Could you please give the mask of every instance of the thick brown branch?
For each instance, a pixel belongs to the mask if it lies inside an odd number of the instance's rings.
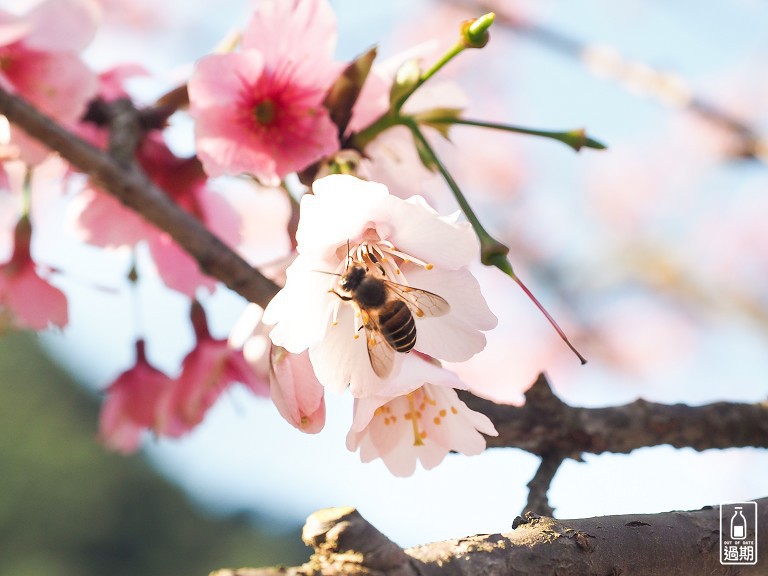
[[[561,576],[640,574],[645,576],[683,574],[736,574],[735,567],[741,575],[764,574],[768,538],[758,539],[757,564],[729,567],[720,566],[720,516],[718,507],[709,506],[697,511],[613,516],[568,520],[558,520],[530,515],[512,531],[502,534],[478,535],[401,550],[373,527],[352,508],[339,508],[320,511],[308,519],[303,540],[315,550],[309,562],[300,567],[284,568],[221,570],[211,576],[265,576],[278,574],[301,575],[371,574],[396,576],[465,575],[473,574],[515,576],[554,574]],[[768,498],[758,500],[758,534],[768,534]]]
[[[134,210],[159,228],[169,233],[179,245],[197,260],[203,272],[220,280],[230,288],[252,302],[265,306],[280,288],[261,274],[215,236],[198,220],[183,210],[133,165],[122,163],[107,153],[92,146],[42,114],[26,102],[0,88],[0,114],[55,151],[79,170],[89,176],[99,187],[118,198],[122,203]]]
[[[768,403],[752,404],[721,402],[700,406],[657,404],[640,399],[622,406],[602,408],[587,408],[573,407],[564,403],[553,394],[543,373],[526,394],[526,403],[521,407],[496,404],[461,391],[461,397],[472,409],[486,414],[493,422],[499,432],[498,437],[488,437],[488,445],[495,447],[516,447],[541,456],[554,454],[578,458],[581,453],[628,453],[637,448],[668,444],[677,448],[689,447],[697,450],[718,449],[737,447],[768,447]]]

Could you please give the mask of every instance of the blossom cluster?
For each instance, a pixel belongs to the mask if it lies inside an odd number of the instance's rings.
[[[197,426],[225,389],[238,382],[257,395],[270,396],[282,417],[302,432],[317,433],[325,426],[325,391],[352,394],[355,409],[346,445],[366,462],[378,457],[397,475],[412,474],[418,461],[427,469],[437,465],[450,450],[473,455],[485,449],[484,435],[497,433],[489,419],[467,408],[455,391],[468,387],[441,362],[464,362],[485,348],[485,334],[497,324],[470,269],[480,250],[473,229],[456,214],[440,215],[417,192],[431,176],[407,135],[392,127],[355,146],[352,139],[376,123],[389,109],[396,68],[376,65],[357,76],[344,76],[356,63],[335,60],[336,21],[328,0],[263,0],[242,32],[237,47],[199,59],[186,82],[187,113],[194,125],[195,156],[180,157],[171,149],[162,122],[144,128],[132,152],[132,161],[175,203],[256,266],[281,257],[263,269],[285,285],[264,310],[251,303],[228,340],[212,338],[199,300],[218,286],[170,236],[115,200],[99,182],[82,179],[73,166],[59,179],[69,198],[65,225],[78,240],[102,249],[126,253],[145,245],[151,264],[166,287],[190,298],[196,341],[175,379],[154,367],[147,358],[145,337],[136,335],[136,363],[106,388],[99,435],[108,446],[125,453],[138,449],[146,433],[179,438]],[[94,0],[46,0],[23,16],[0,12],[0,87],[23,98],[91,145],[107,150],[112,134],[102,112],[121,102],[135,102],[128,87],[132,78],[150,74],[138,65],[126,64],[96,74],[85,64],[81,54],[96,32],[104,7]],[[2,146],[0,201],[13,208],[2,212],[0,262],[0,321],[34,331],[68,324],[67,299],[52,279],[58,271],[36,258],[32,240],[36,220],[33,178],[51,162],[50,151],[12,126]],[[255,218],[224,191],[233,182],[246,186],[253,197],[275,190],[286,207],[285,218],[266,214],[258,223],[294,247],[287,253],[256,256],[247,249],[247,230]],[[455,89],[446,89],[438,99],[415,97],[407,106],[455,110],[463,104]],[[290,217],[290,193],[304,192],[298,205],[298,225]],[[352,82],[355,98],[333,101],[332,94]],[[285,186],[285,178],[298,173],[307,188]]]

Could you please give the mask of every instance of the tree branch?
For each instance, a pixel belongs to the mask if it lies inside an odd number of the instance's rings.
[[[499,436],[487,438],[489,447],[516,447],[540,456],[561,455],[578,459],[582,453],[628,453],[637,448],[667,444],[677,448],[689,447],[699,451],[737,447],[753,447],[768,448],[768,403],[750,404],[722,402],[699,406],[657,404],[640,399],[622,406],[599,408],[572,407],[564,403],[553,394],[545,375],[541,374],[526,394],[526,403],[521,407],[497,404],[462,391],[458,392],[461,398],[472,409],[486,414],[497,428]]]
[[[534,476],[527,485],[529,489],[529,496],[524,510],[530,511],[544,515],[552,516],[554,512],[554,508],[549,505],[547,494],[551,483],[557,471],[564,460],[564,457],[557,455],[542,456],[540,464]]]
[[[352,508],[335,508],[322,510],[310,516],[304,529],[303,540],[315,550],[309,561],[302,566],[258,569],[219,570],[210,576],[243,576],[367,574],[398,576],[462,575],[479,574],[486,576],[523,576],[549,574],[564,576],[639,574],[646,576],[681,574],[735,574],[734,567],[741,576],[764,574],[764,560],[768,551],[768,538],[758,539],[757,564],[728,567],[720,565],[720,516],[718,507],[707,506],[696,511],[638,515],[634,514],[567,520],[558,520],[530,515],[512,531],[502,534],[479,535],[429,544],[402,550],[385,537]],[[758,535],[768,532],[768,497],[758,500]]]
[[[196,259],[203,272],[220,280],[230,288],[250,301],[264,307],[279,290],[278,286],[260,273],[214,235],[197,219],[180,208],[137,167],[94,147],[41,113],[25,101],[0,87],[0,113],[6,116],[8,120],[59,154],[80,171],[88,175],[94,183],[159,228],[169,233],[180,246]]]

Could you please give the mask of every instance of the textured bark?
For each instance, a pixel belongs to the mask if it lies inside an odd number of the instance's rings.
[[[308,563],[301,566],[258,569],[221,570],[211,576],[233,576],[369,574],[394,576],[467,575],[502,576],[556,575],[561,576],[612,576],[635,574],[646,576],[683,574],[698,575],[765,575],[768,562],[768,538],[758,539],[758,564],[750,566],[721,566],[719,552],[719,507],[708,506],[697,511],[613,516],[568,520],[560,520],[532,515],[516,520],[514,530],[503,534],[479,535],[429,544],[402,550],[378,531],[352,508],[337,508],[322,510],[310,516],[304,530],[303,540],[315,550]],[[758,500],[758,534],[768,534],[768,498]]]
[[[768,403],[750,404],[723,402],[694,407],[681,404],[667,405],[650,402],[640,399],[622,406],[602,408],[583,408],[570,406],[555,397],[543,373],[526,393],[526,403],[521,407],[497,404],[460,391],[460,396],[471,408],[487,415],[497,428],[499,436],[487,438],[489,447],[516,447],[540,456],[563,456],[578,459],[582,453],[628,453],[637,448],[667,444],[677,448],[689,447],[698,450],[738,447],[768,447]]]

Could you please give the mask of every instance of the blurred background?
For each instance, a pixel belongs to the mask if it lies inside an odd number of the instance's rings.
[[[499,400],[517,403],[540,371],[546,371],[557,394],[569,404],[602,407],[644,398],[660,402],[763,401],[768,390],[768,150],[762,140],[767,121],[768,6],[756,0],[697,2],[522,1],[360,2],[337,0],[338,58],[346,61],[377,43],[382,61],[433,37],[445,48],[454,41],[461,20],[493,10],[499,14],[486,49],[464,53],[440,74],[465,90],[469,118],[554,130],[585,128],[610,149],[576,153],[557,141],[458,127],[440,151],[489,231],[508,245],[515,270],[561,324],[590,362],[582,368],[526,297],[496,270],[475,270],[500,326],[488,335],[488,348],[468,363],[452,366],[470,386]],[[436,469],[394,479],[380,461],[364,464],[343,446],[351,418],[351,398],[328,397],[328,424],[318,436],[304,436],[282,420],[272,405],[237,388],[226,394],[191,435],[176,441],[146,439],[142,454],[128,458],[109,454],[95,441],[99,392],[133,364],[137,329],[146,336],[148,357],[155,366],[174,376],[193,342],[187,299],[164,288],[150,266],[141,266],[137,295],[126,286],[131,255],[99,250],[76,242],[63,219],[68,197],[51,194],[47,237],[38,247],[39,257],[61,271],[54,281],[70,298],[70,324],[63,330],[34,336],[6,334],[0,342],[0,427],[0,564],[0,572],[24,575],[60,573],[204,573],[216,567],[301,562],[307,553],[298,540],[298,528],[309,513],[325,506],[351,505],[398,544],[410,545],[469,534],[507,531],[524,505],[538,459],[522,451],[495,449],[473,458],[451,455]],[[765,496],[768,455],[753,449],[698,452],[654,446],[625,455],[590,456],[563,464],[548,494],[559,518],[684,509]],[[188,77],[192,61],[210,52],[230,30],[246,25],[254,3],[243,0],[199,3],[104,0],[106,23],[85,58],[98,71],[127,61],[143,64],[152,75],[135,83],[136,98],[148,102]],[[216,336],[224,339],[246,303],[221,288],[202,299]],[[438,179],[413,185],[445,213],[456,206]],[[171,131],[177,152],[192,152],[189,123],[174,117]],[[31,2],[5,0],[0,7],[16,12]],[[276,253],[284,248],[284,239],[274,239]]]

